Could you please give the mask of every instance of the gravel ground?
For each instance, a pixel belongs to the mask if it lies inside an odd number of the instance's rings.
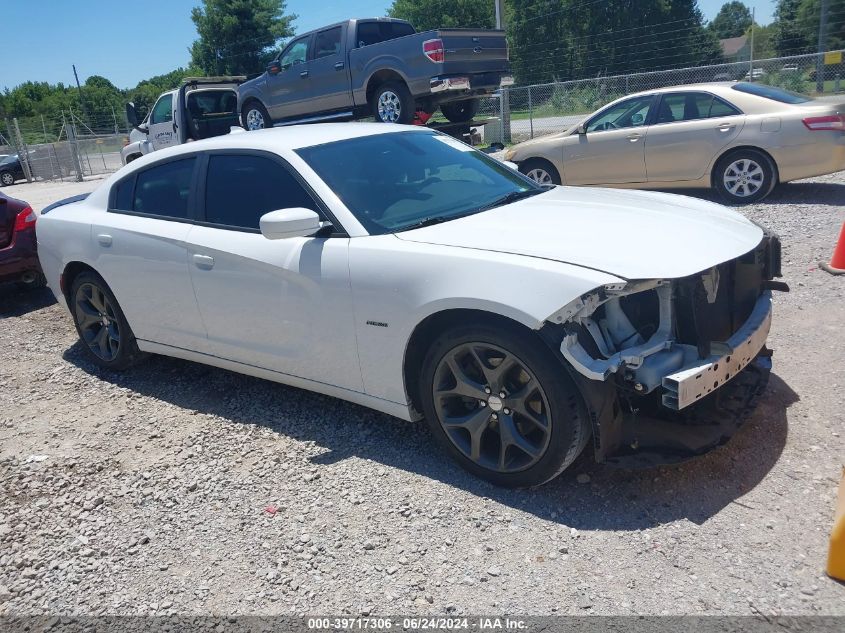
[[[0,292],[0,614],[343,614],[845,614],[845,588],[823,574],[843,451],[845,281],[817,270],[817,261],[828,260],[845,214],[845,173],[781,187],[765,202],[742,211],[780,233],[785,243],[784,270],[793,292],[778,296],[771,345],[776,350],[774,375],[758,411],[727,445],[684,465],[635,471],[599,466],[584,458],[561,478],[536,491],[503,491],[472,478],[447,460],[421,425],[413,425],[337,400],[188,362],[157,357],[121,375],[99,371],[85,359],[68,316],[54,304],[48,292],[25,292],[7,285]],[[32,201],[35,208],[98,183],[17,185],[7,192]]]

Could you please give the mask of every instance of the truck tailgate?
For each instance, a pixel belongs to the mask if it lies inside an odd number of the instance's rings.
[[[463,29],[441,29],[436,32],[443,42],[445,51],[445,60],[443,67],[446,74],[454,72],[464,73],[499,72],[507,72],[509,69],[507,44],[504,30]]]

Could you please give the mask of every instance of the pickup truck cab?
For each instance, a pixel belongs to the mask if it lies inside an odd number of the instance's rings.
[[[447,119],[453,122],[468,122],[476,114],[479,97],[490,95],[504,85],[512,85],[505,32],[500,30],[466,29],[443,29],[417,33],[409,22],[389,18],[349,20],[306,33],[293,39],[260,76],[240,85],[238,95],[242,124],[248,131],[272,125],[334,119],[353,119],[373,116],[377,121],[410,124],[422,112],[430,116],[439,107]]]
[[[161,94],[142,123],[139,124],[134,104],[128,103],[126,107],[127,120],[133,126],[128,143],[121,151],[123,165],[147,153],[191,141],[227,134],[233,126],[239,126],[237,103],[237,88],[246,77],[229,77],[187,78],[179,88]]]

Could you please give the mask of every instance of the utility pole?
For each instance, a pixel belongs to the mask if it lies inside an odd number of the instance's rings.
[[[816,75],[816,89],[819,94],[824,92],[824,74],[825,69],[824,56],[827,46],[827,34],[829,6],[828,0],[821,0],[820,11],[820,17],[818,41],[818,53]]]
[[[82,96],[81,87],[78,76],[76,68],[74,63],[72,66],[77,86],[80,105],[83,116],[88,119],[87,111],[86,111],[84,103]]]
[[[511,142],[511,124],[509,94],[509,87],[501,87],[501,96],[500,105],[501,103],[503,141],[507,143]],[[505,21],[505,0],[495,0],[495,23],[496,29],[505,30],[506,26]]]

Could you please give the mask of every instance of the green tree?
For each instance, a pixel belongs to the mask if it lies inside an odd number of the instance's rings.
[[[812,28],[798,19],[806,0],[779,0],[775,11],[772,38],[772,44],[778,56],[784,56],[812,52],[813,48]]]
[[[202,69],[209,75],[229,75],[248,74],[260,71],[267,56],[267,51],[275,46],[279,40],[293,35],[292,22],[297,16],[285,14],[285,0],[203,0],[203,6],[192,8],[191,17],[196,26],[199,37],[190,48],[192,64]]]
[[[742,2],[735,0],[723,5],[718,13],[712,21],[708,25],[708,29],[714,33],[719,39],[724,39],[738,37],[746,33],[752,24],[752,14],[749,8]]]
[[[394,0],[388,11],[389,16],[409,21],[419,31],[431,30],[443,27],[462,27],[493,28],[495,24],[494,5],[494,0],[429,0],[422,2],[415,0]]]
[[[773,35],[775,27],[773,24],[767,25],[759,25],[754,23],[754,34],[753,38],[754,46],[753,56],[755,60],[770,59],[777,56],[773,41]],[[751,38],[751,30],[750,27],[746,33],[747,37]]]

